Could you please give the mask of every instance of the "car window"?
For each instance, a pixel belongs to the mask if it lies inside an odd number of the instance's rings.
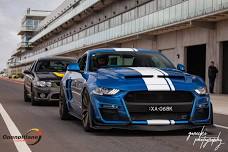
[[[39,60],[41,61],[37,61],[39,62],[37,63],[35,71],[38,72],[65,72],[67,67],[69,64],[75,62],[72,60]]]
[[[100,68],[104,68],[121,67],[148,67],[167,68],[175,68],[171,62],[166,58],[160,54],[158,53],[138,53],[127,52],[123,53],[101,53],[93,54],[91,58],[90,70],[93,71],[95,71]]]
[[[30,65],[29,71],[32,71],[34,68],[36,61],[34,61],[31,66]]]

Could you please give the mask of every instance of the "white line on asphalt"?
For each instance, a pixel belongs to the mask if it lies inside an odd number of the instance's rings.
[[[216,124],[214,124],[214,126],[225,129],[228,129],[228,127]]]
[[[1,103],[0,104],[0,114],[1,114],[4,121],[9,131],[11,136],[22,136],[15,124],[10,117],[3,107]],[[28,146],[25,141],[22,141],[18,142],[14,141],[14,143],[18,151],[19,152],[31,152],[30,148]]]
[[[217,110],[216,108],[214,112],[216,114],[228,115],[228,112],[226,111],[221,110],[221,108],[219,107],[220,109]]]

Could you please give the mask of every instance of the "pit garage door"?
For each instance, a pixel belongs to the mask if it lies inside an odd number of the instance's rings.
[[[204,45],[199,45],[191,46],[187,47],[187,72],[191,74],[199,76],[205,80],[206,61],[206,44],[202,44]]]
[[[228,94],[228,42],[224,42],[223,45],[223,62],[222,77],[223,77],[222,82],[222,93],[227,94]],[[218,69],[219,71],[221,70],[219,69]]]

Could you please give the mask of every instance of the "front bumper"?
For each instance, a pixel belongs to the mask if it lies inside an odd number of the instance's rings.
[[[154,131],[166,131],[181,130],[185,130],[198,129],[202,129],[202,127],[212,128],[214,126],[210,124],[206,125],[197,125],[189,124],[175,125],[171,125],[161,126],[157,125],[152,126],[148,125],[131,125],[133,124],[125,125],[106,125],[97,123],[91,128],[98,129],[104,129],[102,130],[111,129],[120,129],[133,130]]]
[[[33,90],[34,95],[34,99],[37,101],[57,101],[55,102],[59,101],[60,93],[60,88],[58,87],[34,87]]]
[[[93,112],[93,121],[96,128],[119,128],[136,129],[143,128],[151,130],[167,130],[184,129],[188,129],[201,127],[205,125],[211,125],[212,123],[213,115],[212,110],[212,106],[210,101],[210,97],[208,95],[200,96],[194,93],[194,99],[192,102],[192,106],[189,112],[184,115],[184,117],[176,117],[170,118],[169,114],[169,112],[167,116],[161,117],[147,117],[152,119],[141,119],[135,120],[132,116],[124,99],[125,93],[120,94],[116,96],[103,96],[95,95],[91,93],[90,97],[92,102]],[[151,115],[161,115],[157,113],[155,113],[151,113]]]

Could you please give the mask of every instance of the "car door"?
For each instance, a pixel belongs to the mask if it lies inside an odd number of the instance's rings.
[[[73,108],[80,117],[81,113],[81,99],[82,93],[84,86],[85,80],[84,76],[86,69],[87,56],[86,54],[84,55],[79,59],[78,63],[80,68],[80,72],[78,72],[76,73],[77,77],[73,80],[72,81],[71,88],[73,99],[72,106]]]

